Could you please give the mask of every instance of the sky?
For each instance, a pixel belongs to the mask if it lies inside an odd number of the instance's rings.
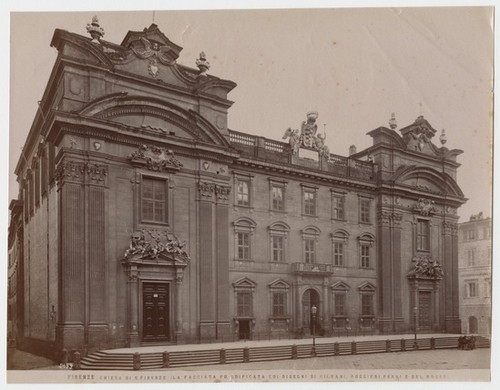
[[[326,132],[328,145],[333,154],[348,155],[348,147],[354,143],[359,151],[371,145],[373,140],[365,133],[380,126],[387,126],[391,113],[395,113],[400,128],[411,123],[422,114],[438,132],[445,128],[448,139],[446,147],[465,151],[459,158],[458,183],[469,200],[459,211],[462,222],[481,210],[489,217],[491,202],[491,158],[493,43],[491,7],[449,7],[445,8],[395,8],[169,11],[121,12],[12,12],[10,20],[11,43],[10,48],[9,199],[17,198],[18,188],[13,173],[58,52],[49,46],[54,30],[58,28],[88,36],[85,27],[96,13],[105,32],[104,40],[120,43],[129,30],[140,31],[154,22],[169,39],[184,48],[177,62],[193,67],[200,52],[204,50],[211,65],[210,74],[236,82],[237,86],[228,96],[234,103],[229,112],[228,125],[231,129],[280,140],[287,127],[298,128],[309,110],[319,111],[318,123],[321,130]],[[439,146],[438,133],[433,142]]]

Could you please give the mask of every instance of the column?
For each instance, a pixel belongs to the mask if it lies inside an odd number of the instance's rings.
[[[106,267],[107,259],[106,220],[107,210],[106,199],[107,185],[106,181],[107,177],[107,167],[96,163],[86,163],[86,197],[88,201],[86,205],[87,209],[86,213],[88,257],[87,276],[88,280],[86,297],[88,317],[86,321],[88,325],[87,334],[87,342],[89,350],[96,350],[98,347],[106,344],[108,337],[108,332],[106,302]]]
[[[213,264],[214,236],[213,238],[214,218],[215,184],[206,182],[200,181],[198,186],[199,216],[198,226],[199,228],[199,269],[200,273],[199,277],[200,283],[200,338],[205,339],[211,339],[216,337],[216,288],[214,279],[215,275]],[[227,228],[225,234],[228,235]]]
[[[444,301],[443,303],[445,307],[445,330],[450,333],[461,333],[461,324],[459,316],[458,301],[458,291],[459,287],[458,282],[458,258],[457,223],[454,221],[443,221],[443,255],[444,265],[443,270],[445,275],[444,280]]]
[[[229,237],[228,233],[229,221],[229,209],[228,211],[230,197],[231,187],[223,185],[216,185],[215,191],[216,195],[216,266],[217,308],[216,329],[217,335],[217,339],[227,338],[231,333],[231,325],[229,315],[229,296],[230,292],[229,275]]]
[[[83,182],[84,182],[85,167],[83,162],[77,161],[71,161],[66,158],[58,165],[56,176],[59,196],[59,214],[60,234],[59,253],[58,304],[59,320],[56,327],[56,343],[60,349],[83,349],[85,344],[84,330],[85,314],[85,247],[84,243],[85,227],[84,205],[85,201]]]
[[[183,310],[182,293],[181,288],[183,277],[183,271],[178,269],[176,272],[175,283],[175,320],[176,318],[175,327],[175,335],[177,344],[185,344],[185,339],[183,331],[183,321],[182,314]]]
[[[401,241],[401,237],[402,227],[401,229],[402,214],[396,213],[392,213],[391,217],[392,223],[391,230],[392,228],[392,240],[393,272],[393,288],[392,292],[393,302],[393,330],[396,331],[404,330],[405,327],[402,310],[402,293],[401,295],[402,288],[401,284],[402,276],[402,262]]]
[[[129,307],[128,330],[127,334],[128,342],[129,347],[133,347],[140,346],[140,342],[138,330],[138,318],[139,320],[138,307],[139,292],[138,281],[138,271],[136,266],[131,266],[128,272],[128,297]]]
[[[377,261],[378,299],[378,304],[379,330],[385,332],[389,332],[393,330],[393,313],[392,308],[393,298],[392,294],[394,289],[393,282],[393,256],[391,230],[391,213],[383,210],[378,210],[378,234],[377,249],[378,257]]]

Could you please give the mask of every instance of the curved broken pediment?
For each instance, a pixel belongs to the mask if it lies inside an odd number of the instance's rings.
[[[446,173],[438,171],[429,167],[418,167],[414,165],[401,167],[395,172],[391,178],[394,183],[417,190],[437,194],[442,194],[451,195],[459,197],[464,197],[464,194],[458,185],[452,177]]]
[[[159,135],[166,135],[195,140],[200,142],[230,147],[229,141],[207,120],[193,110],[186,110],[164,100],[148,96],[130,95],[124,92],[107,95],[99,98],[85,105],[78,113],[80,115],[113,122],[140,130],[148,130]]]

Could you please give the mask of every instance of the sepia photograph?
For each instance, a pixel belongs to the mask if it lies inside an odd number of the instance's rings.
[[[494,8],[490,6],[406,7],[287,7],[271,9],[145,9],[141,10],[52,10],[14,9],[9,10],[9,55],[7,145],[5,236],[5,377],[8,384],[44,384],[314,382],[491,382],[492,341]]]

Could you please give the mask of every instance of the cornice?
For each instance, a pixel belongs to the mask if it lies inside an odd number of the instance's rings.
[[[333,176],[330,172],[329,174],[318,171],[312,171],[307,168],[283,163],[272,163],[267,161],[257,160],[250,160],[245,158],[241,158],[233,163],[237,166],[241,166],[242,165],[251,168],[252,170],[259,171],[263,170],[267,172],[272,172],[293,177],[299,177],[304,179],[308,182],[312,181],[316,183],[320,182],[333,184],[343,186],[349,188],[355,188],[367,190],[372,192],[376,191],[377,187],[376,183],[372,184],[368,182],[359,181],[340,176]]]

